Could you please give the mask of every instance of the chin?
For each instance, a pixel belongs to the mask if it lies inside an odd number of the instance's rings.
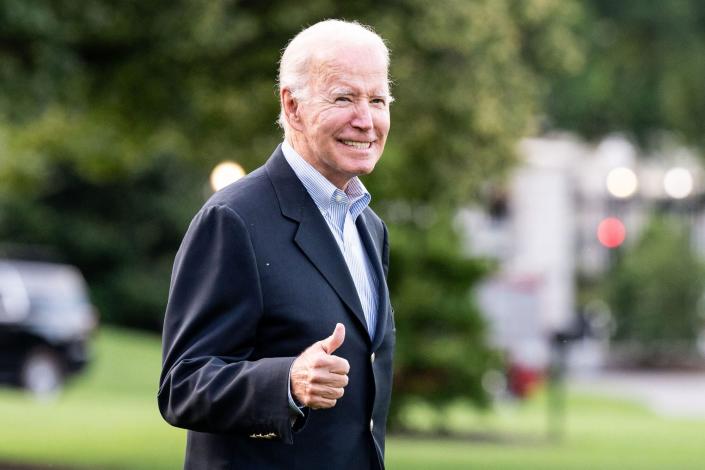
[[[361,167],[357,168],[357,170],[353,172],[355,175],[360,176],[371,174],[374,169],[375,165],[374,164],[372,165],[368,165]]]
[[[379,155],[375,154],[376,155],[369,155],[362,159],[357,159],[351,162],[349,168],[355,172],[355,174],[367,174],[371,173],[374,169],[379,159]]]

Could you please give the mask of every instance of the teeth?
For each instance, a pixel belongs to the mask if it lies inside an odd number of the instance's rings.
[[[342,140],[342,143],[349,146],[359,149],[367,149],[371,146],[371,142],[362,142],[347,140]]]

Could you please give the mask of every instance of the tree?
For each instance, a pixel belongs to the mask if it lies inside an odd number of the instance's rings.
[[[648,146],[664,132],[675,134],[678,140],[702,148],[705,143],[702,124],[705,120],[705,87],[701,86],[705,73],[705,4],[698,0],[684,0],[664,2],[633,0],[614,1],[604,0],[589,0],[584,3],[586,14],[580,24],[587,51],[585,66],[570,75],[555,75],[551,81],[552,94],[547,95],[547,108],[551,127],[575,131],[589,138],[596,138],[615,131],[627,132],[643,145]]]
[[[307,2],[305,8],[284,1],[166,0],[112,2],[107,0],[37,2],[10,0],[0,4],[0,60],[6,65],[0,72],[0,85],[6,92],[0,101],[0,180],[0,234],[2,238],[50,245],[84,270],[107,321],[156,329],[161,321],[172,257],[190,216],[204,200],[207,170],[223,158],[236,160],[249,170],[260,165],[282,136],[274,124],[278,111],[274,80],[280,47],[305,25],[327,17],[355,18],[374,27],[387,39],[392,50],[393,103],[391,136],[379,169],[365,181],[374,195],[373,205],[389,223],[392,241],[391,294],[399,326],[395,400],[399,407],[413,396],[438,402],[459,396],[486,402],[479,378],[496,359],[483,340],[483,323],[470,297],[471,286],[487,269],[486,263],[463,256],[452,223],[455,210],[476,196],[486,182],[501,177],[512,164],[517,140],[536,129],[546,74],[570,71],[581,64],[580,49],[573,30],[581,12],[576,2],[559,0],[521,0],[342,2],[319,0]]]

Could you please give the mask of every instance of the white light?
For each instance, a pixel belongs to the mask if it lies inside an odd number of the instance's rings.
[[[618,198],[628,198],[634,194],[638,185],[636,174],[631,169],[624,167],[613,168],[608,174],[606,182],[608,191],[614,196]]]
[[[210,177],[210,184],[213,191],[217,191],[245,176],[245,170],[237,163],[230,161],[225,161],[218,164],[212,171]]]
[[[690,195],[693,189],[693,178],[691,174],[686,168],[677,167],[669,170],[666,174],[663,181],[664,189],[669,196],[675,199],[682,199]]]

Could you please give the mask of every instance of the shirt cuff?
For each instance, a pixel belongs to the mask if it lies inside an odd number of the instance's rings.
[[[292,426],[296,418],[305,416],[303,410],[304,407],[297,404],[292,395],[291,388],[291,371],[290,369],[288,379],[287,384],[288,382],[288,399],[290,412],[292,419]]]

